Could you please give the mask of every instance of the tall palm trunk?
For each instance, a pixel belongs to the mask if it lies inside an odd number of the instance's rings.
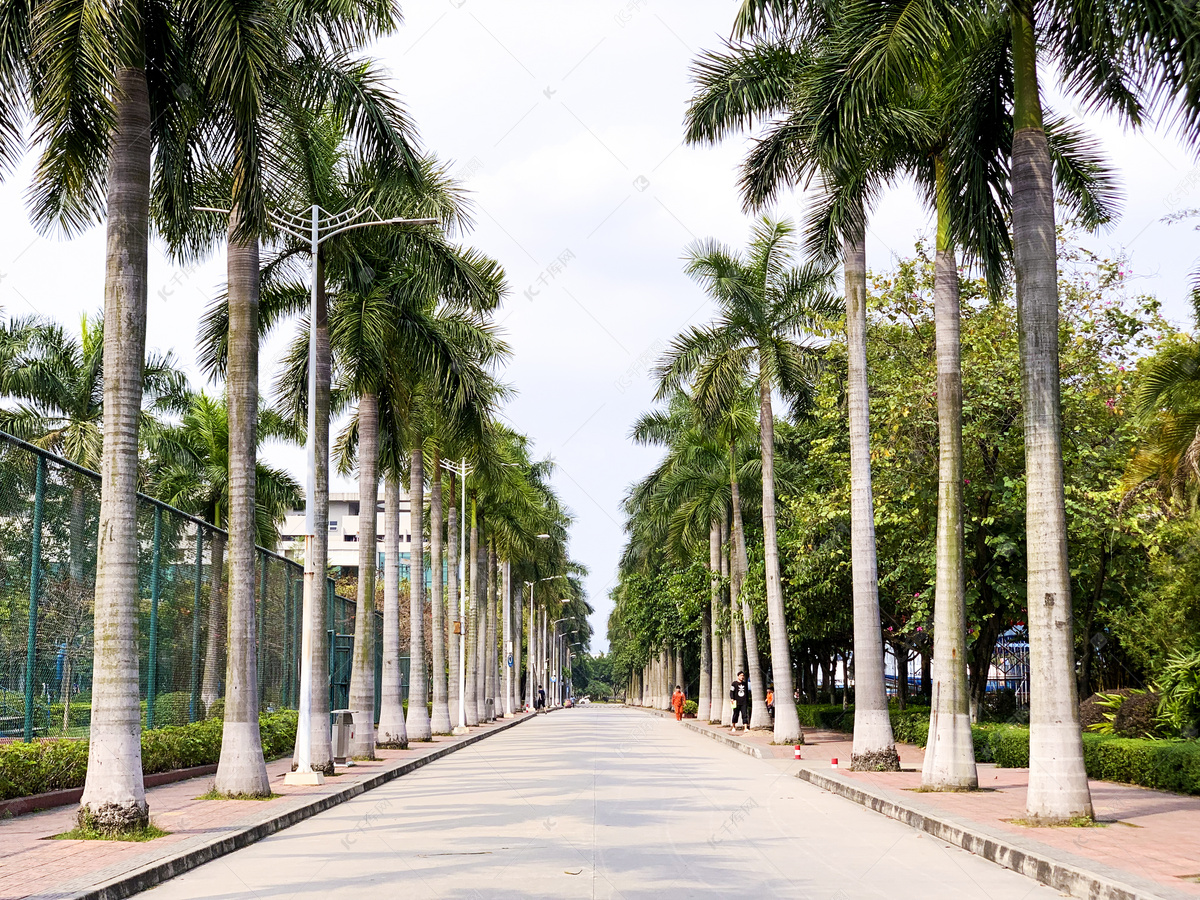
[[[712,644],[711,679],[710,687],[711,701],[707,719],[712,723],[720,723],[722,718],[722,710],[729,705],[725,700],[723,651],[723,638],[720,632],[720,610],[721,606],[720,583],[720,531],[715,519],[710,525],[709,545],[710,597],[710,635]]]
[[[490,579],[487,545],[482,514],[477,511],[476,531],[478,535],[478,539],[473,546],[477,555],[475,571],[479,578],[472,582],[474,608],[476,612],[475,651],[475,676],[477,711],[480,723],[489,721],[488,708],[487,676],[489,655],[487,649],[488,619],[488,591]]]
[[[736,589],[743,626],[748,675],[753,699],[750,727],[766,729],[772,727],[771,717],[767,709],[765,685],[752,610],[743,590],[748,574],[748,558],[741,507],[740,492],[736,474],[733,470],[733,456],[731,447],[731,480],[732,540],[735,557]]]
[[[776,525],[774,470],[774,429],[770,382],[768,378],[760,375],[760,433],[762,464],[762,497],[767,606],[773,677],[777,697],[784,697],[784,702],[775,704],[774,741],[779,744],[795,744],[804,739],[795,704],[789,700],[793,694],[791,655],[787,631],[782,591]],[[757,701],[765,708],[765,693]]]
[[[738,671],[746,671],[745,630],[739,600],[741,574],[737,566],[733,532],[730,520],[726,519],[722,524],[722,542],[723,552],[727,554],[729,585],[730,635],[732,653],[731,671],[735,678]]]
[[[424,632],[425,609],[424,546],[424,478],[423,453],[418,435],[411,453],[409,491],[412,541],[410,553],[410,678],[409,699],[406,726],[410,740],[427,741],[432,738],[429,710],[427,705],[428,687]]]
[[[452,473],[448,479],[447,551],[449,555],[447,585],[449,618],[452,625],[449,631],[448,676],[450,717],[453,727],[458,727],[463,703],[460,681],[462,633],[465,627],[461,605],[461,589],[459,573],[460,556],[459,515],[459,505],[456,501],[457,478]]]
[[[226,645],[225,629],[226,597],[224,592],[226,535],[219,531],[212,531],[210,545],[209,590],[204,666],[200,694],[201,705],[206,712],[220,695],[220,684],[223,671],[223,652]],[[214,524],[221,524],[214,516]]]
[[[518,590],[515,603],[512,603],[512,637],[513,655],[511,676],[513,684],[513,713],[519,712],[523,708],[522,697],[522,682],[520,676],[523,662],[522,643],[522,636],[524,632],[524,625],[523,621],[524,611],[523,592]],[[511,604],[512,592],[512,585],[511,564],[506,570],[509,580],[508,594]]]
[[[511,590],[511,566],[509,560],[504,560],[501,565],[501,607],[500,614],[501,624],[500,647],[500,676],[502,684],[501,689],[503,700],[502,709],[498,712],[506,717],[514,714],[516,706],[514,694],[515,685],[509,650],[513,643],[513,627],[514,623]]]
[[[219,793],[233,796],[270,797],[271,788],[264,760],[260,735],[256,598],[256,430],[258,414],[258,349],[259,247],[257,239],[244,240],[239,236],[240,216],[235,212],[230,218],[230,236],[228,245],[229,347],[227,379],[229,486],[229,567],[227,669],[222,746],[213,788]]]
[[[899,762],[888,712],[884,673],[884,656],[878,599],[877,566],[870,455],[869,408],[866,344],[866,266],[865,221],[861,220],[847,229],[844,242],[848,359],[848,393],[851,476],[851,527],[855,692],[855,718],[851,768],[857,770],[899,770]],[[786,694],[776,678],[777,696],[790,696],[791,686]]]
[[[443,542],[444,519],[440,460],[435,457],[432,463],[430,501],[430,516],[431,600],[432,712],[430,725],[432,734],[449,734],[453,728],[448,702],[447,676],[445,594],[443,578],[444,561]]]
[[[936,162],[938,225],[934,298],[939,436],[939,488],[936,566],[932,707],[922,775],[922,787],[937,789],[970,789],[978,786],[971,729],[967,678],[963,504],[962,393],[960,346],[960,301],[956,254],[949,232],[949,199],[945,184],[945,162],[939,157]]]
[[[303,606],[311,611],[311,691],[310,747],[312,770],[329,775],[334,774],[333,752],[329,722],[330,692],[327,580],[329,501],[329,432],[331,401],[331,360],[327,294],[325,288],[325,259],[322,251],[318,251],[315,268],[316,290],[314,323],[315,343],[315,396],[308,401],[314,404],[313,451],[313,537],[311,543],[311,558],[306,558],[303,580]]]
[[[400,555],[400,489],[398,476],[389,472],[384,483],[384,545],[383,649],[380,717],[377,746],[392,749],[407,749],[408,735],[403,708],[402,673],[400,664],[401,642],[399,591]],[[363,507],[360,500],[360,512]]]
[[[732,682],[736,674],[737,666],[733,651],[733,634],[737,629],[736,620],[731,616],[723,635],[722,646],[722,675],[721,694],[723,701],[728,701]],[[719,523],[718,540],[718,552],[721,577],[723,581],[730,581],[729,557],[726,550],[728,526],[724,516]],[[732,724],[732,708],[729,702],[722,702],[720,722],[724,727]],[[730,609],[729,605],[724,603],[724,594],[722,594],[722,611]]]
[[[487,602],[486,655],[487,669],[485,683],[486,698],[492,702],[489,711],[489,721],[494,721],[502,712],[498,707],[499,696],[497,639],[498,625],[497,613],[499,596],[498,567],[494,541],[489,539],[487,553]]]
[[[1013,0],[1014,128],[1012,164],[1014,253],[1024,411],[1027,478],[1027,588],[1030,655],[1030,770],[1026,813],[1037,820],[1057,821],[1093,815],[1083,758],[1074,668],[1073,622],[1062,467],[1057,272],[1053,169],[1045,133],[1038,83],[1033,0]]]
[[[713,669],[711,605],[701,607],[700,665],[698,676],[698,688],[697,721],[705,721],[709,719],[712,703],[712,673]],[[710,573],[712,564],[711,543],[712,529],[710,525]]]
[[[468,553],[469,579],[467,589],[467,613],[465,650],[467,663],[466,670],[466,681],[464,701],[467,725],[478,725],[480,721],[480,711],[478,677],[480,672],[479,657],[479,617],[478,586],[481,573],[478,561],[478,519],[476,501],[472,497]]]
[[[148,89],[144,68],[120,68],[116,74],[116,124],[109,149],[105,297],[102,476],[94,610],[94,640],[92,718],[86,777],[79,813],[80,822],[114,832],[147,824],[149,816],[142,777],[137,639],[138,551],[136,508],[139,421],[141,409],[145,339],[151,145]]]
[[[372,391],[363,391],[358,402],[359,445],[358,450],[359,494],[359,564],[353,654],[349,695],[349,707],[352,711],[354,727],[349,751],[354,758],[374,759],[374,659],[375,645],[373,629],[375,604],[376,530],[378,483],[378,396]]]

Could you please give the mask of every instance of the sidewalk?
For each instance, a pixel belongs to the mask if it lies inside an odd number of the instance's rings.
[[[897,744],[903,771],[896,773],[848,772],[851,744],[850,735],[823,731],[806,731],[801,760],[795,761],[793,746],[773,746],[769,731],[730,736],[727,729],[688,719],[682,725],[783,767],[804,780],[1012,868],[1076,896],[1123,898],[1200,898],[1200,797],[1181,796],[1113,782],[1090,781],[1098,827],[1030,828],[1013,823],[1024,816],[1029,770],[1000,768],[986,763],[978,766],[981,791],[966,793],[918,792],[924,749],[906,744]],[[839,768],[833,770],[829,760],[839,758]]]
[[[74,827],[75,805],[0,821],[0,900],[99,898],[110,900],[125,897],[260,839],[448,754],[525,721],[534,714],[525,714],[472,728],[470,734],[458,737],[438,736],[431,742],[414,742],[407,751],[377,750],[380,759],[343,769],[320,786],[302,787],[283,784],[284,775],[292,768],[288,757],[267,764],[275,798],[264,801],[227,801],[195,799],[211,789],[212,775],[147,789],[152,822],[170,834],[150,842],[80,841],[46,840]]]

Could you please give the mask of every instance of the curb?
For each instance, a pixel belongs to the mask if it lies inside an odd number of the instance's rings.
[[[735,736],[714,732],[710,729],[706,729],[693,722],[684,720],[679,723],[690,730],[758,759],[769,759],[774,758],[765,755],[760,747],[737,740]],[[647,707],[630,707],[664,718],[672,718],[674,714]]]
[[[1194,896],[1097,862],[1052,849],[988,827],[952,816],[932,814],[898,802],[892,794],[801,766],[795,777],[824,790],[857,803],[865,807],[1072,896],[1089,900],[1185,900]]]
[[[532,718],[535,714],[525,714],[488,731],[468,736],[463,740],[381,772],[366,780],[317,798],[308,803],[236,832],[124,874],[107,882],[77,892],[61,891],[39,896],[61,900],[122,900],[206,863],[245,847],[420,768],[429,763],[504,731]]]

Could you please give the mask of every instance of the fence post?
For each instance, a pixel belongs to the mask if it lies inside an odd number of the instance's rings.
[[[201,598],[201,591],[203,576],[203,527],[197,522],[195,574],[194,579],[194,602],[191,671],[191,695],[189,705],[189,722],[196,722],[196,711],[199,701],[200,682],[199,677]]]
[[[40,581],[42,524],[45,486],[46,459],[40,454],[37,459],[32,534],[31,567],[29,590],[29,601],[27,651],[25,679],[24,740],[31,743],[33,736],[34,692],[39,586]]]
[[[162,508],[154,505],[154,523],[152,553],[151,583],[151,604],[147,683],[147,729],[154,729],[154,714],[157,690],[158,611],[160,592],[160,573]]]
[[[268,567],[269,559],[266,553],[262,553],[261,572],[260,599],[258,611],[256,657],[258,690],[260,709],[264,701],[265,692],[264,679],[265,633],[265,613],[268,596]]]

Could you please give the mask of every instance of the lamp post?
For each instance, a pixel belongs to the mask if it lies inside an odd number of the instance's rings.
[[[466,670],[466,653],[464,619],[466,612],[466,583],[465,579],[466,533],[466,478],[474,470],[464,458],[457,464],[444,460],[440,461],[443,468],[459,476],[460,484],[461,508],[459,573],[458,578],[460,590],[459,603],[459,687],[458,722],[453,730],[453,734],[462,734],[468,731],[465,714]]]
[[[548,661],[554,672],[554,686],[553,695],[556,705],[561,705],[561,673],[559,640],[561,636],[557,632],[557,626],[562,622],[568,620],[572,617],[568,616],[554,620],[549,626],[552,636],[549,656],[552,657]]]
[[[315,537],[314,523],[316,450],[315,441],[316,411],[315,396],[317,388],[316,356],[317,352],[316,323],[317,300],[320,287],[317,278],[320,246],[331,238],[354,229],[386,225],[436,225],[440,220],[432,218],[383,218],[371,207],[361,210],[354,208],[333,215],[314,203],[306,214],[277,211],[270,213],[271,220],[283,232],[309,243],[311,263],[310,328],[308,363],[308,406],[306,452],[306,498],[301,653],[296,754],[297,769],[286,776],[285,782],[292,784],[323,784],[323,774],[312,770],[312,652],[315,603],[324,599],[324,592],[319,590],[313,545]],[[199,211],[229,213],[226,209],[199,208]],[[328,456],[328,446],[322,450]]]

